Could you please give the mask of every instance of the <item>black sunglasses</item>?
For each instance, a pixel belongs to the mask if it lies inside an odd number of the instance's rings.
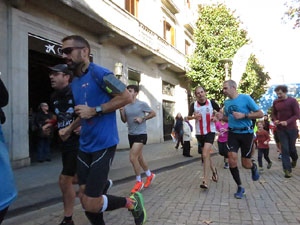
[[[68,48],[63,48],[61,51],[62,53],[67,55],[72,53],[73,50],[78,49],[82,49],[86,47],[66,47]]]

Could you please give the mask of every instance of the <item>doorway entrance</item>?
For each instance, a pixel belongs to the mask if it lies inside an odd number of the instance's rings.
[[[171,135],[174,124],[174,116],[175,106],[175,102],[174,102],[163,100],[163,105],[162,103],[163,109],[163,126],[164,140],[171,140]]]
[[[31,162],[35,162],[37,149],[36,150],[37,136],[37,131],[32,129],[34,121],[34,115],[38,112],[40,103],[45,102],[49,104],[51,94],[53,91],[50,84],[49,75],[49,71],[48,67],[54,65],[63,63],[63,60],[57,50],[60,46],[59,44],[31,34],[29,34],[29,39],[28,70],[28,78],[29,118],[29,155],[31,159]],[[57,135],[54,136],[52,143],[52,150],[57,146]]]

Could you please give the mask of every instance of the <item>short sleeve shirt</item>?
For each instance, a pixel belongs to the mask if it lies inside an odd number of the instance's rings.
[[[136,100],[134,103],[126,105],[125,107],[125,111],[128,127],[128,133],[129,135],[133,135],[146,134],[147,132],[146,125],[146,121],[144,121],[141,123],[140,124],[134,121],[134,120],[136,117],[140,117],[140,118],[145,116],[145,113],[148,113],[152,111],[152,110],[147,103],[136,99]]]
[[[228,122],[229,128],[235,128],[239,129],[251,127],[252,123],[251,119],[246,118],[240,119],[235,119],[232,113],[237,112],[249,114],[251,112],[255,112],[261,109],[259,107],[252,98],[248,95],[243,94],[239,94],[237,98],[233,99],[227,99],[224,103],[225,108],[224,112],[225,114],[228,118]],[[252,130],[248,130],[242,131],[236,130],[232,132],[236,133],[253,133],[253,128]]]
[[[86,152],[93,152],[101,150],[117,145],[119,141],[116,118],[116,112],[114,111],[109,113],[105,113],[100,116],[95,116],[89,119],[81,119],[80,144],[80,150]],[[88,72],[80,77],[76,77],[72,82],[72,90],[74,98],[75,105],[86,105],[90,107],[95,107],[105,103],[111,100],[112,98],[101,86],[104,84],[103,77],[107,75],[112,74],[112,72],[91,62],[88,69],[88,70]],[[100,83],[97,83],[92,75],[93,72]]]

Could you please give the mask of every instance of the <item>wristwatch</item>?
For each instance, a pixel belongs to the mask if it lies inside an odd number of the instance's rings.
[[[96,109],[96,114],[99,116],[103,115],[102,114],[102,107],[100,106],[96,106],[95,111]]]

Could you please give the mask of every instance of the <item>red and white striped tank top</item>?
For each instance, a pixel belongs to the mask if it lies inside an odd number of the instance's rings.
[[[194,104],[194,114],[201,114],[202,118],[203,119],[197,120],[195,120],[195,124],[196,132],[197,135],[205,135],[210,132],[216,132],[216,130],[215,123],[212,121],[211,120],[213,116],[213,108],[211,102],[207,98],[206,103],[206,104],[202,106],[196,101]]]

